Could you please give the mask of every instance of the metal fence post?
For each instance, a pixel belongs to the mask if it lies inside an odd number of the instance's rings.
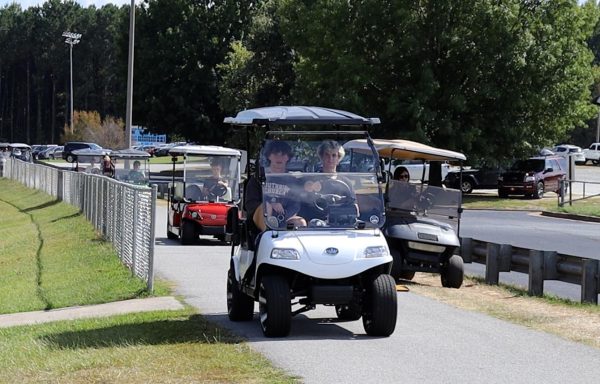
[[[528,294],[532,296],[542,296],[543,294],[544,274],[543,276],[544,256],[544,252],[537,250],[530,250],[529,265],[529,281]]]

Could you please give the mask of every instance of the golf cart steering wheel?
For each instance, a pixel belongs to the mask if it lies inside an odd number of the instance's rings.
[[[350,187],[344,181],[333,179],[328,179],[321,182],[322,186],[321,191],[331,191],[336,193],[315,193],[314,206],[320,211],[325,211],[330,206],[338,206],[352,204],[354,201],[353,193]]]
[[[227,187],[221,184],[218,183],[214,185],[209,189],[209,195],[216,198],[225,196],[227,193]]]

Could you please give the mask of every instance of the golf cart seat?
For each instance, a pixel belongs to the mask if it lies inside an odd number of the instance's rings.
[[[185,198],[194,201],[201,201],[203,198],[202,190],[201,187],[195,184],[191,184],[186,186],[185,193]]]

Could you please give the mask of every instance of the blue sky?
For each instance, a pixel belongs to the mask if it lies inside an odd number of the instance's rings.
[[[76,2],[86,9],[89,5],[94,5],[98,8],[106,4],[112,3],[117,5],[130,4],[132,0],[76,0]],[[21,5],[22,10],[32,6],[43,4],[46,0],[0,0],[0,7],[15,2]],[[141,0],[135,0],[137,4],[141,3]]]

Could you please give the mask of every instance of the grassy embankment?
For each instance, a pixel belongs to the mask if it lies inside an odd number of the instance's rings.
[[[294,382],[293,378],[272,367],[268,361],[252,351],[236,337],[208,322],[189,308],[177,311],[160,311],[94,319],[56,322],[41,325],[0,328],[0,382],[36,383],[41,382],[79,383],[84,382],[119,382],[136,383],[159,382]],[[93,228],[74,207],[57,201],[49,196],[5,179],[0,179],[0,295],[0,314],[48,309],[107,302],[146,296],[145,284],[132,276],[121,264],[111,245],[98,237]],[[156,282],[155,295],[169,294],[164,282]]]

